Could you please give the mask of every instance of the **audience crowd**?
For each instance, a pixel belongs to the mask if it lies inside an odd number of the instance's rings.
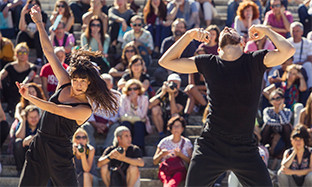
[[[146,154],[144,137],[149,134],[158,135],[158,146],[153,158],[154,165],[160,164],[158,177],[165,186],[176,186],[185,179],[186,171],[182,169],[170,173],[162,167],[164,162],[171,160],[187,165],[190,161],[193,147],[192,143],[183,133],[191,115],[201,115],[209,110],[205,83],[202,75],[198,73],[186,75],[167,70],[159,66],[156,60],[189,29],[201,27],[208,31],[211,37],[209,43],[191,42],[182,53],[182,57],[210,54],[218,54],[218,40],[221,28],[213,24],[218,14],[214,0],[148,0],[144,6],[138,6],[134,0],[114,0],[112,4],[107,4],[106,0],[79,0],[75,1],[57,0],[51,15],[47,15],[40,0],[1,0],[0,5],[0,73],[1,104],[6,103],[5,108],[0,107],[1,141],[2,146],[6,136],[10,134],[11,153],[14,153],[18,174],[21,173],[26,151],[39,126],[42,111],[20,96],[15,81],[29,83],[29,93],[47,101],[56,90],[58,82],[48,62],[43,54],[38,31],[29,14],[31,7],[35,5],[41,7],[43,20],[55,53],[65,69],[70,63],[67,57],[80,48],[97,52],[97,56],[91,59],[98,67],[103,79],[119,100],[120,105],[118,115],[109,115],[102,111],[95,111],[90,118],[73,136],[73,156],[80,186],[96,185],[101,177],[105,186],[114,185],[138,186],[140,182],[140,174],[138,168],[145,166],[142,157]],[[287,9],[289,0],[228,0],[226,26],[235,28],[245,42],[244,53],[250,53],[257,50],[274,50],[275,47],[267,37],[254,41],[249,40],[248,29],[254,24],[264,24],[290,41],[296,49],[296,54],[281,65],[266,70],[263,79],[263,90],[255,123],[255,133],[259,146],[259,152],[266,163],[269,158],[274,159],[273,164],[267,169],[278,170],[277,178],[280,185],[295,185],[299,186],[312,184],[312,148],[312,104],[312,0],[293,0],[298,6],[299,20],[295,21],[291,12]],[[240,185],[232,172],[229,183],[239,186]],[[104,143],[94,140],[99,136],[105,137]],[[280,169],[274,161],[282,159]],[[97,162],[94,156],[103,153]],[[101,175],[97,174],[96,167],[100,167]],[[217,180],[216,185],[223,179],[224,175]]]

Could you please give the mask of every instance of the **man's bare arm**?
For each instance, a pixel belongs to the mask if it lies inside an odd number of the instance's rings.
[[[249,36],[250,36],[252,40],[258,40],[264,37],[265,35],[269,37],[269,38],[277,48],[276,50],[270,51],[265,55],[264,60],[264,64],[268,67],[273,67],[279,65],[283,63],[292,56],[294,55],[295,51],[295,49],[293,45],[287,40],[282,36],[272,30],[266,26],[260,25],[253,25],[249,30]]]
[[[160,65],[165,68],[179,73],[194,73],[198,72],[195,62],[194,57],[188,58],[180,58],[181,55],[184,50],[189,44],[193,39],[203,42],[209,42],[209,34],[208,32],[201,29],[192,29],[188,31],[183,35],[183,36],[168,49],[160,59],[159,62]]]

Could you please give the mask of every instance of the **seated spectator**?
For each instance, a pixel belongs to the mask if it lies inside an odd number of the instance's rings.
[[[111,44],[112,52],[115,53],[116,53],[116,49],[118,34],[119,36],[120,29],[120,27],[123,32],[126,32],[127,29],[130,24],[130,20],[131,18],[134,14],[133,10],[129,8],[127,4],[127,0],[114,0],[114,6],[109,9],[108,17],[109,17],[110,36],[111,40]]]
[[[266,36],[261,39],[257,40],[249,40],[246,44],[244,50],[245,53],[253,52],[258,50],[265,49],[270,50],[274,50],[275,48],[275,47],[268,37],[267,38]]]
[[[132,56],[129,63],[129,71],[125,73],[122,77],[119,82],[124,82],[124,83],[131,79],[135,79],[140,81],[142,84],[144,93],[147,92],[147,94],[150,90],[149,91],[150,86],[149,75],[144,72],[144,66],[145,68],[144,62],[141,56],[137,55]],[[121,89],[120,86],[119,89]]]
[[[169,120],[167,126],[171,133],[172,134],[162,139],[157,146],[157,149],[153,157],[153,161],[154,165],[158,165],[159,163],[166,162],[170,160],[173,162],[182,162],[182,167],[175,170],[171,170],[168,171],[164,169],[160,163],[158,177],[162,182],[164,187],[171,187],[178,186],[181,182],[181,181],[185,179],[186,175],[186,168],[184,167],[184,163],[189,164],[192,154],[193,145],[189,139],[185,138],[182,134],[186,126],[186,122],[183,117],[176,115]],[[167,166],[170,168],[170,165]]]
[[[134,41],[135,46],[137,47],[143,59],[146,64],[146,67],[148,67],[151,60],[151,55],[154,48],[153,39],[151,33],[147,30],[143,28],[143,20],[141,16],[136,15],[131,18],[131,26],[132,30],[126,32],[123,38],[124,41],[122,45],[122,49],[128,43],[132,41]]]
[[[124,75],[127,71],[128,70],[129,62],[132,56],[140,54],[134,43],[134,41],[132,41],[125,45],[125,46],[123,49],[120,62],[114,67],[111,68],[109,72],[109,74],[113,76],[113,77],[118,79]]]
[[[108,15],[101,11],[103,6],[101,0],[91,0],[90,5],[90,7],[89,11],[84,14],[82,18],[83,22],[83,28],[86,28],[88,26],[90,21],[93,16],[97,16],[102,21],[103,31],[105,33],[107,33],[108,29]]]
[[[312,26],[312,18],[311,20],[312,8],[309,12],[310,6],[310,4],[311,0],[305,0],[299,5],[298,10],[299,21],[303,24],[304,30],[303,36],[307,36],[308,32],[311,30]]]
[[[73,151],[74,157],[73,159],[77,176],[78,180],[78,186],[80,187],[85,186],[85,187],[94,185],[93,184],[93,178],[96,178],[97,174],[95,160],[94,162],[95,149],[91,144],[90,146],[89,141],[87,132],[81,128],[78,128],[74,134],[72,139],[73,147]]]
[[[48,98],[53,95],[56,89],[58,82],[58,81],[54,73],[50,64],[51,63],[46,63],[41,69],[40,75],[42,83],[42,88],[44,92],[45,97]],[[63,47],[55,47],[54,50],[55,55],[56,55],[64,68],[65,69],[69,68],[68,67],[67,63],[66,65],[65,62],[66,55],[65,52],[65,48]]]
[[[163,41],[166,37],[170,36],[171,32],[170,27],[173,21],[174,20],[167,20],[167,9],[165,4],[163,0],[148,0],[148,1],[145,6],[143,11],[144,19],[144,24],[145,22],[147,28],[146,29],[151,33],[153,37],[154,47],[154,51],[157,56],[157,54],[159,55],[161,45],[161,41]]]
[[[190,0],[173,0],[167,4],[167,19],[172,20],[174,20],[178,18],[183,18],[186,22],[186,27],[187,29],[194,28],[199,28],[200,21],[199,18],[198,2]]]
[[[19,124],[15,133],[16,138],[13,151],[14,151],[14,156],[16,164],[16,168],[19,175],[21,172],[24,164],[25,158],[25,154],[29,147],[29,146],[33,139],[36,133],[39,126],[40,116],[39,108],[33,105],[29,105],[24,109],[23,120],[19,122]]]
[[[3,30],[3,35],[6,37],[10,38],[14,38],[15,36],[15,30],[17,30],[17,28],[14,28],[12,16],[12,12],[10,11],[10,7],[12,4],[7,0],[2,0],[0,3],[0,30]]]
[[[153,123],[156,127],[157,131],[158,131],[161,138],[164,137],[165,124],[167,124],[167,121],[175,114],[183,114],[184,106],[186,105],[187,99],[187,95],[180,89],[181,79],[179,75],[174,73],[170,75],[169,75],[167,79],[168,80],[164,82],[162,87],[157,91],[156,95],[149,100],[149,109],[151,109],[152,119]]]
[[[112,115],[108,115],[103,111],[95,111],[90,117],[87,122],[83,125],[83,129],[87,132],[89,138],[89,142],[92,146],[97,147],[95,139],[95,135],[107,135],[103,144],[100,145],[106,148],[112,145],[114,134],[115,129],[119,126],[118,119],[118,114]],[[112,91],[118,99],[118,103],[119,103],[120,97],[120,93],[113,89],[113,78],[108,74],[102,74],[101,77],[105,82],[108,89]]]
[[[138,167],[144,167],[144,161],[142,158],[142,153],[139,147],[131,144],[132,138],[130,130],[124,126],[120,126],[115,130],[114,135],[114,139],[113,146],[108,147],[103,154],[99,159],[97,165],[101,170],[101,176],[103,181],[106,186],[140,186],[140,173]]]
[[[299,22],[293,22],[290,27],[291,29],[291,37],[287,40],[291,43],[292,43],[296,50],[295,54],[294,55],[293,63],[302,65],[305,70],[307,74],[308,79],[307,82],[307,88],[312,90],[312,51],[311,53],[312,44],[310,41],[303,37],[302,38],[304,29],[302,24]]]
[[[0,2],[0,12],[2,11],[4,15],[4,17],[9,16],[8,14],[11,13],[11,17],[14,25],[14,30],[18,30],[19,20],[21,15],[21,11],[22,9],[25,5],[26,1],[24,0],[14,0],[16,1],[8,0],[2,0],[2,2]],[[15,32],[13,35],[15,36]],[[8,15],[5,15],[6,14]]]
[[[84,47],[86,46],[87,49],[91,49],[91,51],[97,51],[101,54],[104,56],[96,59],[98,60],[95,61],[100,68],[100,73],[107,73],[109,70],[110,65],[106,58],[107,56],[110,40],[109,36],[105,33],[104,33],[102,20],[98,17],[97,16],[93,16],[90,21],[85,31],[81,36],[81,46]]]
[[[310,137],[310,141],[308,145],[311,146],[312,144],[310,143],[312,140],[312,93],[310,93],[309,98],[307,100],[305,107],[300,111],[299,124],[300,124],[304,125],[309,133]]]
[[[26,42],[29,47],[34,48],[36,49],[36,53],[37,59],[35,63],[41,65],[43,64],[43,53],[40,42],[39,33],[35,24],[31,18],[30,14],[29,14],[31,6],[37,5],[41,8],[41,4],[39,0],[27,0],[27,1],[26,5],[22,8],[19,24],[19,32],[16,39],[16,44],[18,44],[22,42]],[[48,18],[46,13],[42,10],[41,12],[42,16],[42,20],[45,27]]]
[[[218,41],[220,33],[220,30],[217,25],[209,25],[205,30],[209,32],[210,34],[210,36],[209,43],[203,43],[198,46],[197,50],[203,48],[206,54],[212,54],[216,55],[218,54],[218,50],[217,52],[219,46],[218,45]]]
[[[260,24],[259,16],[259,12],[258,7],[254,2],[250,1],[245,1],[241,3],[240,3],[237,10],[237,16],[235,17],[234,24],[234,29],[244,38],[245,42],[247,42],[249,38],[248,33],[249,28],[253,25],[256,24]]]
[[[11,40],[7,38],[3,37],[1,31],[0,32],[0,70],[8,63],[14,61],[14,46]]]
[[[185,115],[188,115],[192,113],[196,104],[199,104],[200,107],[204,109],[207,105],[207,89],[205,85],[205,81],[203,75],[199,73],[192,73],[194,74],[189,74],[189,83],[187,87],[185,88],[184,93],[185,91],[188,95],[187,103],[185,107]],[[204,48],[198,48],[195,53],[194,55],[197,56],[202,54],[206,54]]]
[[[294,65],[287,66],[286,71],[283,76],[281,80],[283,81],[281,82],[280,82],[272,84],[264,89],[263,92],[264,96],[268,99],[270,98],[269,96],[271,92],[277,88],[281,88],[284,92],[286,108],[288,108],[294,111],[296,102],[297,103],[299,103],[299,96],[300,92],[303,92],[307,90],[306,82],[300,70],[300,65],[292,64]]]
[[[89,11],[90,5],[90,0],[78,0],[76,1],[71,1],[71,3],[69,5],[74,15],[75,24],[76,23],[78,23],[82,25],[83,23],[82,19],[84,14]]]
[[[66,0],[58,0],[55,4],[55,5],[54,9],[50,18],[51,25],[50,31],[52,31],[52,28],[55,21],[57,17],[57,16],[62,15],[61,21],[65,24],[64,28],[65,32],[70,32],[71,29],[73,24],[74,24],[74,16]]]
[[[14,117],[18,122],[21,122],[23,120],[22,115],[23,111],[27,106],[32,105],[34,104],[30,102],[23,97],[22,98],[21,96],[20,101],[16,106]],[[29,94],[39,98],[43,100],[46,100],[46,98],[43,91],[40,86],[35,83],[28,83],[28,90]],[[40,108],[39,111],[41,112]]]
[[[52,31],[50,36],[50,40],[53,46],[56,47],[63,46],[65,49],[65,53],[70,55],[72,47],[75,45],[75,39],[73,35],[74,34],[69,33],[65,31],[65,23],[62,21],[60,21],[56,29],[57,30]]]
[[[25,42],[18,44],[15,48],[14,52],[15,52],[16,61],[9,63],[1,70],[0,75],[0,88],[4,89],[3,90],[3,92],[4,100],[8,103],[8,107],[7,109],[10,115],[13,117],[16,104],[18,103],[21,96],[20,95],[17,87],[15,84],[16,81],[20,82],[25,83],[31,82],[34,79],[37,69],[33,64],[28,61],[29,52],[29,48]],[[8,78],[4,81],[2,81],[6,78]]]
[[[306,128],[302,125],[297,125],[291,134],[291,141],[292,147],[284,152],[283,159],[281,163],[281,167],[277,173],[279,186],[312,186],[312,158],[311,149],[307,145],[309,139],[309,135]]]
[[[217,16],[217,9],[216,11],[214,0],[197,0],[197,2],[199,2],[201,9],[200,7],[200,11],[202,11],[202,15],[203,14],[206,25],[207,28],[211,23],[212,19]]]
[[[121,121],[121,125],[129,128],[133,137],[132,142],[133,144],[139,146],[144,154],[144,139],[146,131],[146,125],[150,126],[150,122],[147,115],[148,109],[148,97],[144,95],[144,91],[142,83],[139,80],[133,79],[128,80],[124,86],[122,92],[123,93],[120,100],[120,104],[119,113]]]
[[[186,31],[187,24],[185,20],[181,18],[178,18],[173,22],[171,26],[171,30],[173,34],[173,36],[170,36],[166,38],[162,41],[162,43],[160,51],[161,55],[165,53],[167,49],[177,41]],[[186,48],[181,55],[181,57],[189,57],[193,56],[197,48],[197,47],[194,41],[192,41]]]
[[[274,106],[265,108],[263,112],[263,118],[264,124],[262,128],[261,134],[262,138],[262,145],[270,144],[270,150],[269,148],[270,155],[276,158],[281,156],[285,149],[290,148],[291,144],[290,143],[290,136],[292,128],[291,121],[292,114],[291,109],[285,108],[284,100],[284,92],[280,88],[273,90],[270,94],[270,103]]]
[[[281,5],[281,0],[270,0],[271,8],[271,10],[266,13],[265,16],[263,24],[271,26],[271,29],[275,31],[280,34],[286,38],[288,33],[290,32],[290,23],[294,22],[293,21],[293,17],[291,13],[289,11],[285,10],[285,7]]]
[[[160,51],[161,55],[165,53],[177,40],[181,38],[181,37],[186,31],[186,22],[185,20],[181,18],[177,18],[172,24],[171,26],[171,30],[174,36],[170,36],[164,39],[162,42]],[[158,67],[154,73],[155,80],[155,84],[159,86],[162,86],[164,81],[166,81],[166,76],[172,72],[165,69],[161,67]],[[197,45],[196,41],[191,41],[185,49],[181,55],[181,59],[183,57],[192,57],[194,54],[196,50],[198,45]],[[188,74],[183,74],[185,75],[181,75],[183,85],[186,86],[188,82],[187,79]]]

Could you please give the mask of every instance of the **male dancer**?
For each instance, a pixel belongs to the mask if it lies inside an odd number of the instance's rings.
[[[253,25],[249,30],[249,35],[252,40],[257,40],[263,38],[266,34],[278,49],[272,51],[262,50],[246,54],[243,53],[243,42],[236,30],[227,27],[220,33],[219,44],[219,56],[209,54],[188,58],[179,58],[184,49],[193,39],[203,42],[209,42],[209,33],[201,29],[193,29],[188,31],[171,47],[166,52],[159,61],[160,65],[168,69],[181,73],[192,73],[199,72],[203,74],[205,78],[207,88],[209,104],[209,113],[203,133],[197,140],[188,172],[186,182],[186,186],[212,186],[215,180],[226,170],[232,170],[244,186],[272,186],[270,178],[264,163],[259,155],[256,143],[253,137],[253,132],[256,113],[260,94],[263,75],[267,67],[273,67],[281,64],[293,55],[295,51],[294,47],[285,39],[280,35],[265,26],[259,25]]]

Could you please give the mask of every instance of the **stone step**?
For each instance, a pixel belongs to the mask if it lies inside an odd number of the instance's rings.
[[[140,174],[141,178],[156,179],[158,179],[158,167],[154,166],[156,167],[152,167],[144,168],[146,167],[142,168],[139,168],[140,172]]]
[[[0,175],[0,177],[17,177],[18,173],[16,169],[16,166],[14,165],[2,165],[2,171]]]
[[[1,156],[0,161],[2,165],[15,165],[15,160],[13,155],[3,154],[2,152]]]
[[[19,177],[0,177],[0,186],[5,187],[14,187],[18,186],[19,182]]]

